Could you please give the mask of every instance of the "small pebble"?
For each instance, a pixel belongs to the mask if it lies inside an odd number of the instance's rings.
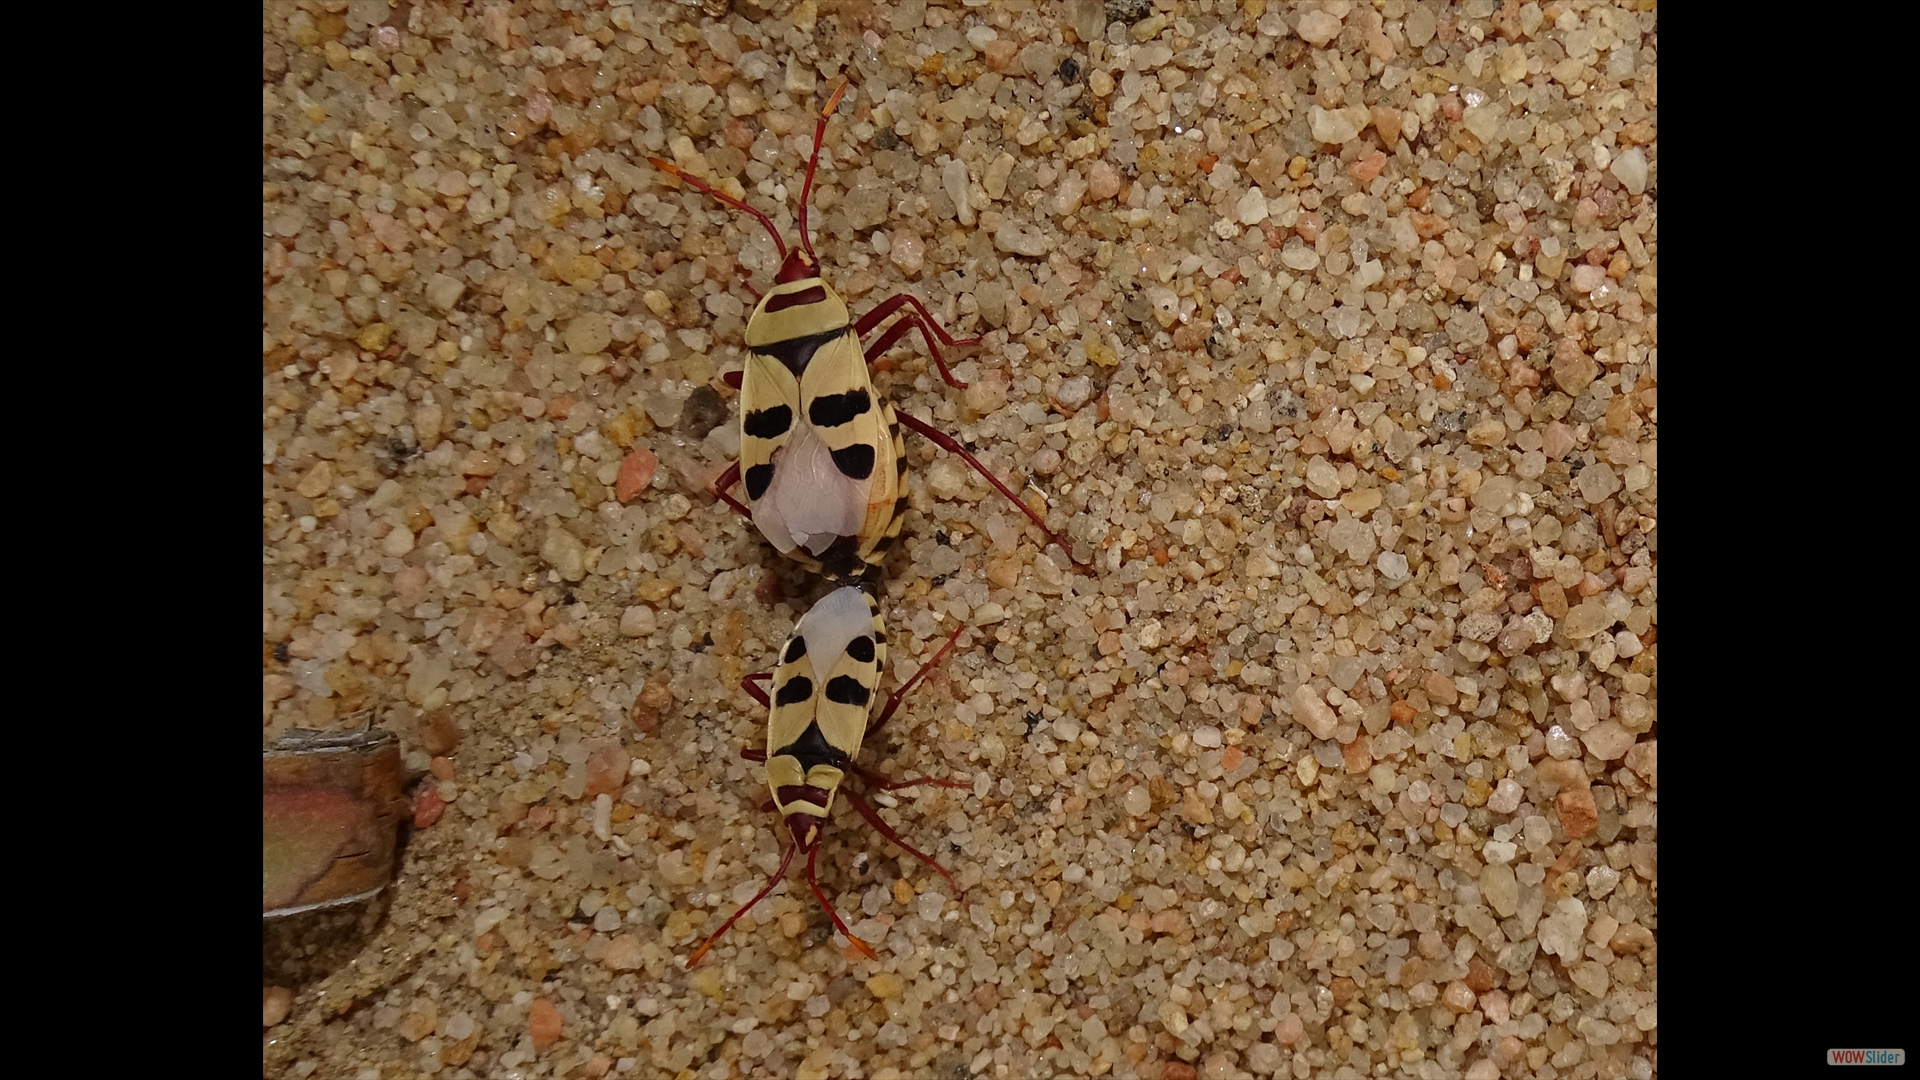
[[[1033,257],[1044,256],[1051,247],[1051,241],[1046,233],[1038,230],[1025,228],[1010,221],[1000,226],[992,237],[995,245],[999,251]]]
[[[1361,127],[1347,109],[1326,109],[1316,104],[1309,107],[1308,114],[1310,130],[1314,138],[1322,143],[1336,145],[1343,144],[1358,136]],[[1372,119],[1369,112],[1366,119]]]
[[[1556,805],[1563,830],[1570,840],[1580,840],[1591,834],[1597,822],[1597,812],[1595,800],[1590,789],[1584,785],[1560,793],[1556,800]]]
[[[1300,684],[1293,693],[1294,717],[1317,739],[1331,739],[1339,718],[1320,696],[1308,684]]]
[[[1586,926],[1586,907],[1577,897],[1565,897],[1556,902],[1550,915],[1541,921],[1538,928],[1538,939],[1542,951],[1556,955],[1569,962],[1578,960]]]
[[[283,1022],[289,1014],[295,997],[291,990],[282,986],[266,986],[264,990],[263,1019],[265,1028],[271,1028]]]
[[[1612,761],[1621,758],[1634,744],[1635,736],[1615,720],[1610,719],[1599,723],[1583,733],[1581,738],[1589,753],[1605,761]]]
[[[1610,170],[1632,196],[1642,195],[1646,189],[1648,177],[1648,165],[1644,154],[1640,148],[1634,146],[1616,156],[1611,163]]]
[[[1086,404],[1091,397],[1093,387],[1091,379],[1084,375],[1077,375],[1062,381],[1052,399],[1065,410],[1077,410]]]
[[[619,625],[621,635],[629,637],[643,637],[654,633],[657,627],[655,611],[647,605],[632,605],[623,610]]]
[[[925,263],[925,246],[918,236],[905,230],[896,230],[890,235],[890,261],[904,274],[910,277],[918,275]]]
[[[594,746],[585,761],[586,777],[585,793],[589,795],[616,792],[625,786],[630,758],[627,750],[616,741],[609,740]]]
[[[620,971],[636,970],[643,966],[644,958],[639,940],[633,934],[619,934],[610,939],[605,952],[600,961],[611,970]]]
[[[545,998],[536,998],[529,1006],[528,1021],[530,1034],[536,1051],[544,1050],[558,1040],[562,1033],[563,1023],[560,1012],[552,1002]]]
[[[541,548],[541,557],[558,572],[562,579],[571,582],[576,582],[585,577],[586,569],[585,561],[586,549],[582,542],[563,527],[553,526],[548,531],[547,537]]]
[[[658,459],[653,452],[644,448],[636,448],[625,456],[621,463],[616,483],[616,497],[621,504],[629,504],[650,485],[657,469]]]
[[[1488,800],[1487,808],[1494,813],[1508,814],[1515,811],[1524,797],[1524,789],[1511,777],[1503,777],[1496,785]]]

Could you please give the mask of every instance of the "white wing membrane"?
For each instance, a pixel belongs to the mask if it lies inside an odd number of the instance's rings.
[[[873,613],[861,588],[848,586],[836,590],[817,602],[798,623],[795,633],[806,640],[808,657],[818,680],[825,680],[846,650],[848,643],[861,636],[870,636],[873,632]]]
[[[839,537],[858,535],[865,520],[871,478],[854,482],[837,468],[827,446],[818,438],[810,424],[798,422],[785,445],[775,455],[775,472],[767,492],[753,508],[755,524],[772,544],[784,553],[799,547],[818,557]]]

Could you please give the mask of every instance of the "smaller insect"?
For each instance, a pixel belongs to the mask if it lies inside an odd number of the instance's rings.
[[[851,932],[817,884],[814,861],[837,794],[843,791],[858,813],[889,841],[937,871],[959,893],[950,873],[932,858],[905,843],[854,790],[842,787],[850,772],[886,791],[931,784],[952,788],[968,787],[959,781],[924,778],[894,781],[861,767],[854,760],[866,736],[886,725],[907,693],[951,651],[963,627],[957,629],[928,662],[889,697],[878,717],[868,724],[886,658],[887,638],[876,601],[860,587],[847,586],[825,596],[801,619],[782,650],[776,672],[747,675],[741,687],[770,710],[765,749],[743,749],[742,758],[765,763],[772,808],[781,816],[794,842],[762,889],[721,925],[687,961],[692,968],[730,927],[776,887],[800,852],[807,854],[807,883],[836,926],[865,957],[876,958],[870,946]],[[772,679],[772,696],[756,683]]]

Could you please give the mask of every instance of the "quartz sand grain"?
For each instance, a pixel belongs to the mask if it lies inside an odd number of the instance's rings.
[[[370,710],[403,738],[441,816],[411,839],[397,885],[372,904],[268,928],[263,1072],[273,1077],[1193,1076],[1639,1077],[1657,1072],[1657,29],[1652,3],[1159,0],[1045,3],[334,3],[263,4],[263,738]],[[916,338],[874,359],[879,392],[978,448],[1097,572],[1082,578],[975,475],[910,437],[910,512],[882,592],[899,675],[910,673],[959,621],[974,627],[863,758],[876,769],[967,779],[879,800],[901,835],[953,869],[964,895],[844,814],[820,854],[821,881],[878,961],[848,953],[803,885],[779,888],[689,973],[683,958],[765,879],[781,853],[749,746],[763,718],[741,689],[821,591],[705,491],[737,450],[735,370],[746,317],[776,263],[763,229],[647,166],[658,155],[764,209],[790,235],[816,111],[844,69],[854,83],[827,130],[811,213],[816,251],[857,312],[906,289],[980,347],[951,354],[967,392],[944,388]]]

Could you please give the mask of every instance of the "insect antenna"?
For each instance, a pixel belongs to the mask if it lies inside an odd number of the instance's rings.
[[[798,214],[798,224],[800,244],[810,258],[814,258],[808,227],[808,215],[811,191],[824,135],[829,119],[849,86],[849,82],[843,81],[830,98],[817,121],[814,143],[803,185]]]
[[[751,909],[771,892],[784,877],[798,850],[798,846],[789,846],[779,867],[768,880],[765,886],[749,901],[732,915],[690,958],[687,965],[688,969],[694,967],[723,934]],[[812,855],[809,860],[809,878],[811,883]]]
[[[817,846],[809,850],[809,858],[807,864],[807,876],[810,887],[831,918],[835,926],[844,934],[860,953],[870,959],[877,959],[876,953],[863,940],[854,935],[834,909],[818,885],[815,876],[815,857],[819,849]]]
[[[767,216],[751,206],[720,191],[703,181],[686,173],[672,164],[658,158],[648,157],[649,162],[662,171],[691,186],[710,195],[728,206],[746,212],[760,221],[774,241],[780,259],[785,260],[787,250],[777,228]],[[802,236],[805,238],[804,202],[801,220]]]

